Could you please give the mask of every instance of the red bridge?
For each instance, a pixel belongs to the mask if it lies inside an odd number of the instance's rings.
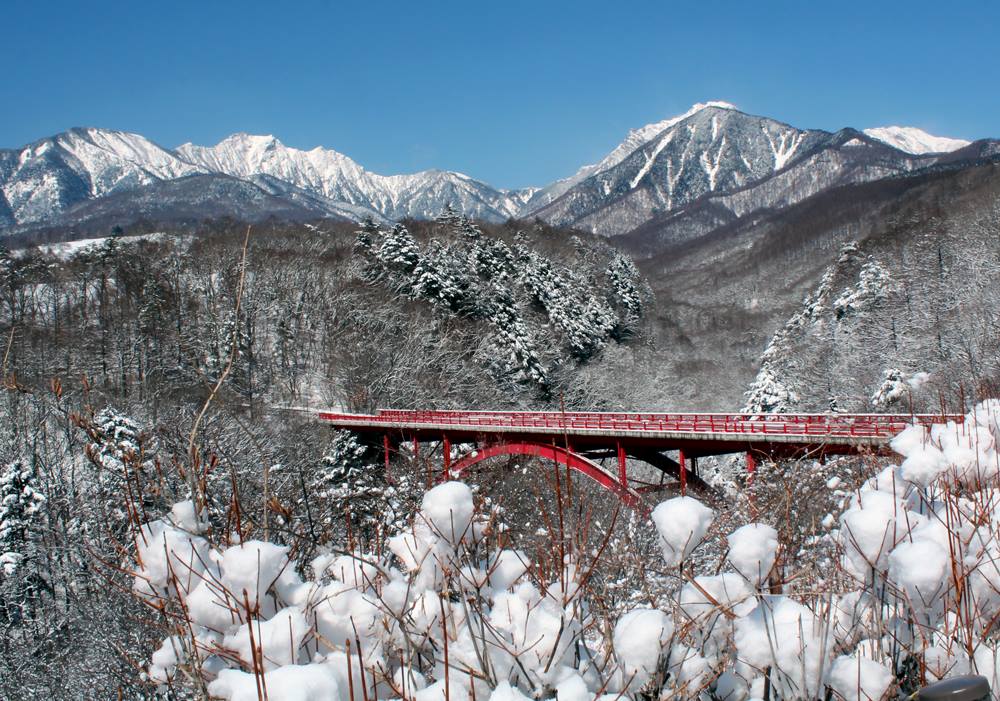
[[[677,479],[682,493],[687,489],[708,490],[698,474],[698,457],[744,453],[750,480],[758,460],[852,454],[889,454],[888,440],[912,422],[928,424],[962,420],[962,416],[862,414],[736,414],[467,411],[380,410],[375,414],[346,414],[320,411],[318,418],[338,428],[382,438],[387,470],[390,456],[400,443],[412,441],[416,455],[421,442],[441,442],[444,473],[455,478],[472,465],[497,455],[530,455],[550,459],[584,474],[619,496],[627,506],[641,506],[643,492],[661,487],[630,481],[626,472],[627,457],[642,461]],[[612,457],[618,468],[607,469],[601,462]],[[452,444],[467,444],[454,458]]]

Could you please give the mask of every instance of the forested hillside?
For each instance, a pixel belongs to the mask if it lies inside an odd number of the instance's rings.
[[[669,407],[726,410],[746,404],[744,393],[755,380],[780,382],[791,394],[781,401],[753,397],[753,406],[802,411],[910,410],[939,410],[942,403],[955,405],[997,382],[995,275],[1000,231],[1000,168],[994,164],[928,173],[829,190],[786,209],[765,212],[721,228],[697,240],[662,247],[650,256],[651,231],[627,237],[620,242],[631,252],[655,292],[658,359],[656,380]],[[921,393],[908,393],[905,402],[875,407],[870,400],[894,368],[909,377],[918,372],[931,373]]]
[[[391,488],[366,445],[300,418],[295,406],[338,407],[360,412],[386,406],[605,407],[631,401],[625,377],[649,357],[651,294],[631,261],[598,237],[574,236],[542,226],[479,225],[449,212],[438,221],[379,226],[260,227],[220,224],[200,235],[156,234],[2,252],[3,424],[0,430],[0,557],[0,622],[3,632],[0,696],[14,699],[22,688],[57,698],[78,698],[83,687],[99,698],[139,698],[152,691],[137,668],[160,624],[137,606],[117,565],[130,552],[132,525],[196,489],[207,499],[206,510],[219,529],[240,520],[242,533],[274,536],[313,549],[367,541],[407,514],[432,465],[401,456]],[[533,501],[528,481],[510,493],[512,506]],[[44,672],[52,664],[62,667],[58,681]]]

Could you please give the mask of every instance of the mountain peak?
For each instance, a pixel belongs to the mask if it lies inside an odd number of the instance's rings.
[[[918,155],[930,153],[942,153],[955,151],[970,144],[969,141],[947,137],[936,136],[916,127],[892,126],[864,129],[865,134],[870,137],[907,153]]]
[[[267,148],[284,147],[284,145],[278,138],[273,135],[264,135],[252,134],[245,132],[237,132],[225,138],[217,144],[217,147],[228,145],[237,145],[254,148]]]
[[[640,140],[644,143],[660,132],[691,117],[704,110],[712,108],[738,111],[737,107],[730,103],[722,101],[709,101],[704,103],[696,103],[684,113],[631,130],[622,145],[630,144],[633,136]]]

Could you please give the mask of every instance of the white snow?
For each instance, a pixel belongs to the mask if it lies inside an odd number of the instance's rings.
[[[724,135],[720,142],[717,152],[713,158],[707,150],[700,154],[700,161],[703,169],[708,176],[709,180],[709,190],[714,191],[717,186],[717,181],[718,173],[721,167],[723,159],[722,157],[726,147],[726,139]]]
[[[652,167],[656,159],[660,153],[672,140],[675,132],[671,131],[663,136],[651,153],[646,154],[646,162],[630,183],[630,189],[634,189],[646,175]]]
[[[454,544],[465,535],[469,527],[474,509],[472,491],[464,482],[450,481],[439,485],[426,492],[422,500],[421,513],[423,517],[436,534],[444,537]]]
[[[759,585],[766,579],[773,566],[777,555],[778,543],[778,532],[771,526],[758,523],[753,523],[741,527],[728,536],[729,549],[727,555],[728,562],[753,585]]]
[[[288,556],[289,548],[258,540],[250,540],[241,544],[232,546],[223,551],[221,559],[222,584],[237,597],[239,605],[245,606],[248,601],[251,608],[261,605],[265,592],[289,564]]]
[[[659,540],[666,563],[671,567],[679,565],[700,543],[714,519],[714,512],[693,497],[681,496],[662,502],[653,509],[651,517],[659,535]]]
[[[262,622],[258,620],[240,626],[235,633],[226,636],[223,642],[223,647],[235,651],[245,666],[253,667],[255,653],[266,672],[285,665],[295,664],[298,660],[300,647],[309,629],[309,625],[300,609],[296,607],[289,607],[279,611],[270,619]]]
[[[898,126],[887,126],[883,127],[865,129],[864,133],[870,137],[905,152],[917,155],[933,153],[953,152],[968,145],[972,142],[966,140],[947,137],[934,136],[918,128]]]
[[[822,687],[826,673],[826,656],[830,649],[829,633],[822,622],[810,609],[798,602],[783,596],[767,596],[749,615],[736,619],[734,641],[741,659],[759,669],[772,666],[772,682],[784,699],[816,698]]]
[[[622,667],[622,671],[626,683],[631,680],[630,688],[637,689],[645,685],[657,670],[665,646],[670,640],[673,634],[673,624],[665,613],[659,610],[647,608],[637,608],[626,613],[619,620],[614,629],[613,642],[615,653]]]
[[[862,656],[844,656],[837,657],[832,666],[829,677],[830,686],[846,701],[876,701],[881,699],[894,679],[892,671],[884,665]]]
[[[338,676],[332,666],[327,664],[310,664],[299,666],[286,666],[264,673],[260,680],[266,688],[269,701],[339,701],[351,698],[348,690],[340,687]],[[208,685],[208,691],[214,697],[219,697],[228,701],[259,701],[261,694],[258,679],[254,674],[232,669],[224,669],[219,673],[217,678]]]
[[[776,171],[781,170],[793,156],[804,139],[805,133],[797,130],[782,130],[777,136],[777,143],[765,124],[760,127],[763,133],[767,139],[773,156],[774,162],[773,169]]]

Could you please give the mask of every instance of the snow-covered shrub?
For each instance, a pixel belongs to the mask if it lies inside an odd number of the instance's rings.
[[[876,408],[884,408],[896,404],[911,392],[917,390],[926,383],[930,376],[928,372],[918,372],[907,378],[899,368],[890,368],[885,371],[882,383],[872,396],[871,401],[872,406]]]
[[[178,504],[169,515],[145,525],[136,541],[136,594],[157,607],[182,612],[183,627],[172,630],[152,657],[148,672],[153,683],[180,682],[179,668],[204,680],[210,693],[225,699],[253,698],[265,686],[270,699],[326,698],[375,699],[590,699],[598,697],[640,699],[882,699],[913,692],[921,683],[972,671],[996,679],[999,639],[994,624],[1000,605],[1000,456],[1000,400],[981,403],[960,422],[910,426],[891,445],[904,458],[901,465],[889,464],[853,492],[825,543],[838,552],[839,565],[809,574],[789,572],[778,530],[769,523],[750,523],[719,533],[714,511],[690,496],[671,498],[654,508],[648,528],[662,551],[661,567],[674,582],[652,602],[626,604],[602,621],[580,552],[567,552],[557,572],[536,565],[492,536],[503,526],[477,512],[472,490],[460,482],[443,483],[426,492],[412,522],[373,551],[322,554],[305,567],[289,547],[253,540],[223,546],[210,543],[189,502]],[[726,546],[703,573],[698,550],[724,534]]]

